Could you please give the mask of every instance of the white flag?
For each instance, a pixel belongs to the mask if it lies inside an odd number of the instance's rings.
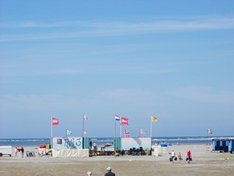
[[[67,130],[67,135],[70,135],[72,132],[69,130]]]

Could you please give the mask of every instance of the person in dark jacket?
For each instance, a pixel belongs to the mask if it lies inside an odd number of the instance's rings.
[[[21,149],[22,159],[24,156],[24,148],[22,146]]]
[[[115,176],[115,173],[113,173],[111,167],[107,167],[107,173],[103,176]]]

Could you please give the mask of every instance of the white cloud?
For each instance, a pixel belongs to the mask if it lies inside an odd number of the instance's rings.
[[[84,94],[83,91],[77,91],[73,92],[69,91],[69,94],[65,93],[61,94],[55,94],[33,95],[25,95],[27,94],[12,96],[14,95],[3,95],[0,100],[1,111],[7,111],[11,109],[22,109],[27,110],[25,109],[36,110],[48,110],[77,109],[77,107],[81,108],[105,108],[111,105],[112,106],[116,105],[121,106],[153,106],[157,105],[158,106],[163,104],[163,102],[159,102],[160,96],[156,93],[152,91],[143,90],[137,89],[115,89],[113,90],[108,90],[100,92],[96,91],[91,91],[87,94]]]
[[[165,20],[156,19],[155,21],[145,22],[126,22],[122,21],[118,22],[106,22],[82,21],[78,21],[70,22],[72,21],[65,22],[45,23],[27,22],[20,24],[1,24],[0,28],[41,28],[40,32],[35,37],[35,33],[31,34],[29,33],[22,35],[5,35],[1,37],[0,42],[20,41],[31,40],[36,40],[66,38],[72,38],[95,37],[106,36],[129,35],[148,34],[152,33],[163,32],[173,32],[186,31],[207,30],[211,30],[234,29],[234,18],[216,17],[206,17],[195,19],[195,18],[183,20]],[[72,27],[76,32],[68,30],[67,32],[59,33],[53,33],[47,34],[46,31],[42,31],[44,27],[46,29],[50,27],[51,28],[64,28],[63,31],[67,28],[69,29]]]

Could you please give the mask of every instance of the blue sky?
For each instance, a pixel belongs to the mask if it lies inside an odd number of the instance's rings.
[[[139,129],[146,130],[146,136],[150,136],[150,116],[158,116],[158,122],[152,124],[154,137],[174,136],[206,136],[208,127],[213,130],[213,135],[221,136],[234,135],[234,5],[234,1],[218,1],[214,0],[200,1],[114,1],[57,1],[6,1],[0,0],[0,121],[0,138],[50,137],[51,129],[51,116],[57,117],[61,123],[53,127],[53,136],[65,136],[66,129],[72,130],[72,136],[81,136],[83,113],[87,114],[89,119],[84,123],[84,129],[88,131],[87,137],[114,137],[115,114],[129,118],[129,125],[121,128],[129,130],[131,137],[139,136]],[[116,122],[117,130],[119,136],[119,123]]]

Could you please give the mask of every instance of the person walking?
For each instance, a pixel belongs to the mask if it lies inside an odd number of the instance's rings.
[[[182,159],[183,161],[182,157],[181,152],[179,152],[178,157],[178,159],[181,165],[181,163]]]
[[[175,154],[174,150],[172,150],[171,155],[171,161],[174,162],[175,158]]]
[[[104,176],[115,176],[115,173],[112,172],[112,168],[111,167],[107,167],[107,170],[106,168],[107,172]]]
[[[189,164],[191,160],[192,162],[192,155],[190,150],[189,149],[187,153],[186,162],[187,160]]]
[[[24,149],[25,148],[21,147],[21,153],[23,159],[24,157]]]

